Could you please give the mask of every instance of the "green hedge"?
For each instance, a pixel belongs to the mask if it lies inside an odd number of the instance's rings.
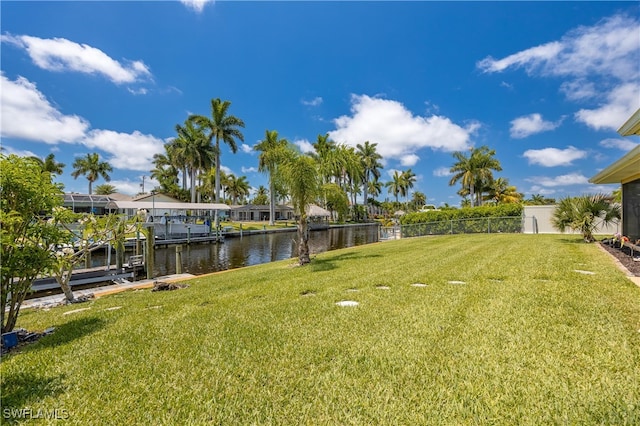
[[[522,231],[522,215],[523,207],[518,204],[507,204],[495,206],[485,206],[455,210],[434,211],[413,213],[401,217],[402,233],[403,237],[430,235],[473,233],[517,233]]]
[[[473,207],[458,209],[453,209],[433,211],[409,213],[400,218],[401,225],[416,224],[422,224],[432,222],[449,221],[453,220],[470,219],[492,217],[521,217],[523,212],[523,206],[520,204],[503,204],[497,205]]]

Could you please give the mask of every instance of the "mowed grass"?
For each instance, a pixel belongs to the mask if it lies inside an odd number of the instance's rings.
[[[2,408],[65,409],[70,424],[238,424],[311,425],[640,424],[640,290],[619,271],[606,253],[573,237],[538,235],[467,235],[404,239],[319,254],[308,267],[294,267],[290,260],[209,275],[188,281],[190,288],[169,292],[134,291],[98,299],[93,302],[42,311],[24,311],[18,325],[33,330],[56,326],[56,332],[2,360]],[[357,307],[336,307],[341,300],[358,301]],[[84,306],[90,310],[64,315]]]

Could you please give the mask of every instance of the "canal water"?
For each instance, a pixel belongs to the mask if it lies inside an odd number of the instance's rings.
[[[274,233],[245,235],[241,237],[226,237],[223,243],[183,245],[182,260],[182,272],[196,275],[292,258],[297,256],[296,231]],[[379,241],[378,226],[364,225],[360,226],[332,227],[326,230],[317,230],[310,232],[309,246],[312,254],[348,247],[373,243]],[[157,248],[155,256],[154,276],[162,276],[176,273],[176,258],[175,247]],[[95,254],[92,259],[92,264],[96,266],[104,265],[106,261],[103,255]]]

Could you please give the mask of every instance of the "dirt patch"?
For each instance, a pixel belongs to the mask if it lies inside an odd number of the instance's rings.
[[[631,252],[628,247],[618,248],[605,243],[599,243],[604,250],[608,252],[618,260],[632,275],[636,277],[640,277],[640,260],[635,260],[633,258],[640,259],[640,253],[634,251],[634,257],[631,256]]]

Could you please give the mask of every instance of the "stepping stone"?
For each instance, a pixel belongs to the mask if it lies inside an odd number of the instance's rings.
[[[344,307],[349,307],[358,306],[359,304],[358,302],[354,301],[344,300],[346,301],[341,301],[336,303],[337,306]]]
[[[427,284],[421,283],[414,283],[410,285],[413,287],[427,287]]]
[[[155,305],[157,306],[153,306],[145,308],[145,310],[154,309],[158,309],[163,307],[160,305]]]
[[[586,275],[595,275],[595,273],[590,271],[578,270],[574,270],[574,272],[575,272]]]
[[[106,308],[105,311],[112,311],[117,310],[122,308],[122,306],[116,306],[114,307]]]
[[[448,281],[449,284],[465,284],[467,283],[463,281],[459,281],[453,280],[452,281]]]
[[[347,292],[359,292],[359,289],[351,288],[350,289],[346,289]]]
[[[70,311],[63,313],[63,315],[69,315],[71,314],[80,312],[85,311],[91,309],[89,308],[81,308],[79,309],[78,309]]]
[[[375,288],[382,290],[390,290],[390,287],[388,286],[378,286]]]

